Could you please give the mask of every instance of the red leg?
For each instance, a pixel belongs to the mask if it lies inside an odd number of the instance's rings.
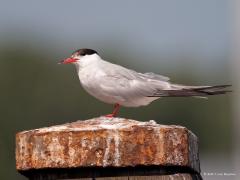
[[[120,106],[117,102],[114,106],[114,109],[112,114],[105,115],[105,117],[116,117],[117,113],[118,114],[120,107]]]

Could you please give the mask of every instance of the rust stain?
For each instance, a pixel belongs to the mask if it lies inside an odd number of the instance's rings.
[[[21,170],[49,168],[62,168],[99,166],[103,167],[110,166],[120,167],[142,165],[177,165],[190,167],[199,172],[199,163],[197,141],[197,137],[185,128],[180,126],[169,126],[156,124],[154,121],[144,122],[120,118],[110,118],[101,117],[90,120],[80,121],[71,123],[17,133],[16,138],[16,169]],[[193,154],[196,157],[192,158]]]

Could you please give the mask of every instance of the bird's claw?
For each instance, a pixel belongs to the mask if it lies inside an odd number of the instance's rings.
[[[113,114],[106,114],[108,115],[104,115],[104,117],[107,117],[112,118],[116,116]]]

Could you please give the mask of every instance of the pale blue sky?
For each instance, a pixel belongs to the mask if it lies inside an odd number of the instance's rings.
[[[118,53],[128,53],[136,59],[143,61],[147,58],[154,62],[161,57],[163,62],[176,56],[193,56],[200,57],[201,61],[206,60],[209,64],[224,60],[229,52],[231,33],[231,6],[230,1],[222,0],[203,0],[199,1],[185,0],[152,0],[148,1],[126,0],[119,1],[105,0],[97,0],[81,1],[77,0],[65,1],[56,0],[48,1],[34,1],[26,0],[13,2],[11,1],[1,1],[0,14],[0,38],[13,40],[19,37],[36,42],[43,46],[52,44],[51,48],[64,54],[81,47],[89,47],[98,50],[102,54],[112,50]],[[193,64],[203,63],[197,58],[192,60]]]

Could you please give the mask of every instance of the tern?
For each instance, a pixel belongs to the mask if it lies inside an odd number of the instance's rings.
[[[156,74],[151,72],[143,73],[137,72],[119,65],[111,63],[102,59],[99,55],[97,51],[85,48],[77,50],[68,58],[59,62],[61,64],[75,64],[80,81],[83,88],[91,95],[99,100],[110,104],[114,104],[114,109],[111,114],[105,115],[108,117],[113,117],[117,116],[120,106],[129,107],[134,107],[145,106],[162,97],[204,97],[212,95],[224,94],[231,91],[224,89],[232,85],[199,86],[190,86],[172,83],[170,82],[168,77]]]

